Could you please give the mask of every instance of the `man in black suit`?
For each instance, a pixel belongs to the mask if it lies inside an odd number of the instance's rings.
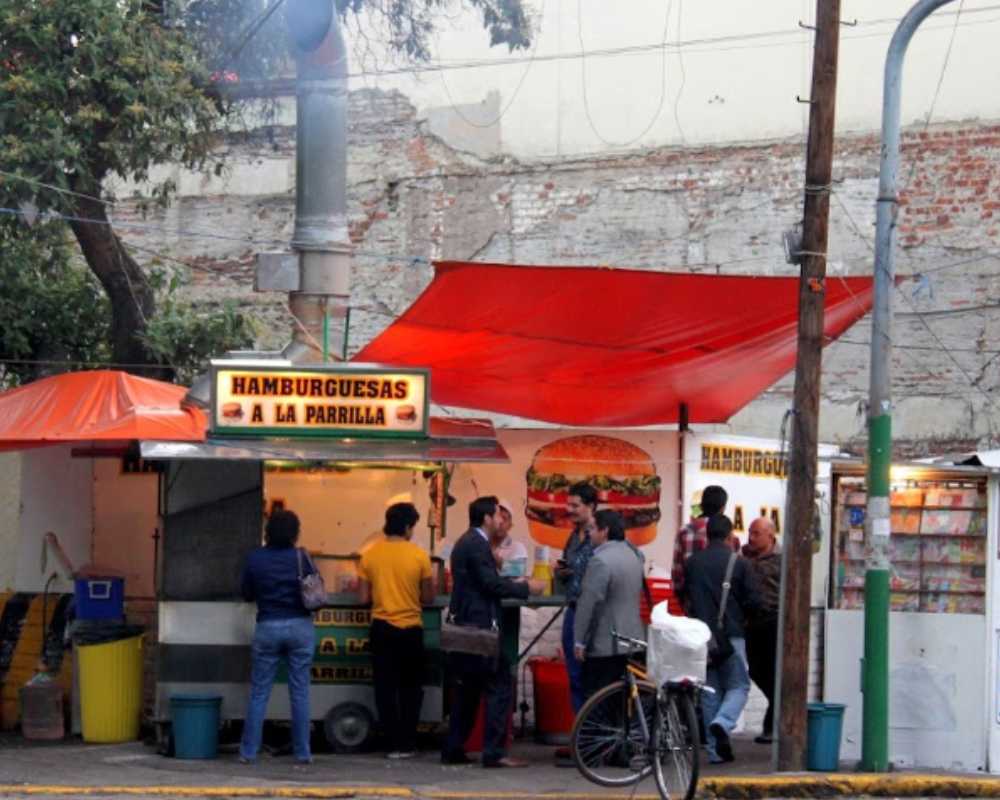
[[[476,498],[469,506],[470,528],[455,544],[451,554],[451,569],[453,584],[449,613],[455,623],[488,629],[499,625],[501,618],[500,601],[504,598],[526,599],[530,593],[540,593],[544,587],[540,581],[500,577],[490,543],[491,538],[503,521],[496,496]],[[486,713],[482,760],[483,767],[518,767],[526,764],[507,756],[505,745],[507,723],[512,701],[512,684],[511,665],[502,652],[496,659],[463,653],[451,653],[449,664],[452,676],[458,681],[457,701],[452,707],[448,734],[441,761],[448,764],[472,763],[464,751],[464,744],[474,725],[482,696],[486,696]]]

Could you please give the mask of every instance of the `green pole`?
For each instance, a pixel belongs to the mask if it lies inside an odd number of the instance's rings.
[[[900,159],[902,74],[905,52],[913,35],[928,14],[954,0],[917,0],[896,29],[889,46],[884,71],[881,151],[876,213],[875,258],[870,370],[868,473],[867,485],[868,497],[865,530],[866,565],[864,662],[862,676],[863,708],[862,768],[873,772],[886,772],[889,764],[889,685],[890,553],[891,517],[890,511],[891,407],[892,293],[895,287],[894,251],[896,222],[898,211],[897,185]]]
[[[888,771],[889,757],[889,636],[890,580],[889,547],[891,511],[890,505],[891,435],[891,416],[887,413],[871,419],[869,428],[868,493],[866,521],[867,558],[865,582],[864,627],[864,656],[862,676],[863,709],[861,769],[873,772]]]

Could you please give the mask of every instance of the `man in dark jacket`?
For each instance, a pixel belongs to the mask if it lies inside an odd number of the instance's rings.
[[[524,579],[507,579],[499,575],[490,540],[502,521],[496,496],[476,498],[469,506],[470,528],[455,544],[451,554],[453,589],[448,613],[455,623],[487,629],[499,626],[501,619],[501,600],[508,597],[526,599],[530,593],[541,593],[542,582]],[[512,701],[512,667],[503,652],[495,659],[464,653],[452,653],[450,657],[451,674],[459,683],[457,701],[452,707],[448,735],[441,759],[446,765],[471,763],[464,750],[464,744],[473,728],[482,697],[486,696],[486,713],[482,760],[483,767],[513,767],[527,764],[507,757],[505,743],[508,718]]]
[[[745,633],[745,616],[748,611],[756,611],[761,605],[753,575],[746,562],[733,552],[730,542],[733,522],[725,515],[717,514],[709,518],[707,525],[708,547],[690,557],[685,564],[684,602],[690,615],[701,620],[714,630],[718,619],[726,574],[731,558],[734,562],[722,626],[735,651],[719,665],[709,667],[706,684],[715,691],[702,693],[702,714],[707,726],[706,742],[710,762],[721,763],[734,760],[729,737],[746,703],[750,687],[746,656]]]
[[[750,676],[767,698],[768,706],[763,722],[761,735],[755,738],[755,743],[768,744],[772,742],[774,699],[778,635],[778,620],[780,597],[782,553],[776,541],[775,524],[765,516],[752,521],[749,530],[749,542],[742,550],[755,576],[761,599],[761,608],[748,618],[746,632],[747,653]]]

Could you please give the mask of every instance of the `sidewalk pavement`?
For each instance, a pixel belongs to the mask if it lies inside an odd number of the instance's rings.
[[[235,753],[225,753],[211,761],[187,761],[162,757],[143,744],[87,745],[78,741],[56,744],[27,743],[16,737],[0,738],[0,797],[80,797],[201,797],[424,798],[431,800],[514,800],[542,797],[557,800],[612,798],[616,800],[659,800],[651,778],[635,789],[607,789],[588,783],[575,769],[553,767],[553,748],[527,744],[515,744],[514,754],[531,762],[527,769],[485,770],[478,766],[459,767],[441,766],[437,753],[427,752],[412,760],[392,762],[376,754],[356,755],[320,754],[308,768],[295,765],[292,759],[263,757],[256,766],[239,765]],[[803,773],[770,775],[770,747],[753,744],[750,738],[734,737],[737,762],[723,767],[704,765],[699,789],[703,796],[726,798],[869,796],[918,797],[1000,797],[1000,781],[971,775],[898,773],[884,775]]]

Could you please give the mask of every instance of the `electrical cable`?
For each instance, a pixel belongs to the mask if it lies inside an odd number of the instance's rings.
[[[581,70],[583,101],[585,114],[592,132],[605,146],[612,148],[627,148],[645,137],[652,129],[661,115],[666,98],[667,90],[667,41],[669,24],[673,0],[667,0],[667,8],[664,23],[661,44],[662,71],[661,76],[660,98],[655,111],[649,122],[639,135],[625,142],[617,143],[605,138],[598,130],[590,109],[587,85],[586,61],[587,57],[583,33],[583,19],[582,0],[577,0],[577,31],[582,55],[581,62]]]
[[[677,40],[676,51],[678,59],[678,66],[680,73],[680,81],[675,98],[673,108],[673,115],[682,146],[686,144],[686,138],[683,127],[680,120],[679,109],[681,99],[687,80],[686,68],[684,62],[683,50],[679,42],[681,34],[681,22],[683,14],[683,0],[678,0],[678,10],[676,26],[675,40]]]
[[[799,38],[786,42],[760,41],[778,38],[801,37],[802,31],[797,25],[796,28],[712,37],[706,37],[682,41],[624,46],[587,51],[531,56],[516,56],[499,59],[474,59],[452,62],[439,62],[405,66],[388,70],[351,72],[347,77],[356,78],[401,75],[411,76],[419,73],[496,67],[527,63],[532,60],[538,63],[638,54],[665,49],[677,50],[683,48],[687,53],[716,52],[763,47],[794,46],[802,45]],[[897,25],[901,18],[892,17],[858,22],[857,28],[867,28],[885,25]],[[841,41],[886,37],[886,31],[843,36]],[[963,16],[1000,10],[1000,4],[986,7],[965,10]],[[739,42],[762,42],[758,44],[731,48],[710,47],[714,45]],[[1000,17],[979,22],[974,20],[960,23],[962,27],[1000,22]],[[949,29],[950,25],[924,25],[918,33]],[[935,16],[941,18],[952,16],[955,12],[941,12]]]
[[[464,122],[472,127],[483,129],[490,128],[497,124],[506,114],[516,100],[535,62],[534,60],[539,45],[547,0],[543,0],[538,19],[538,29],[535,35],[535,40],[531,56],[517,84],[506,105],[502,108],[494,119],[487,123],[478,122],[468,118],[455,101],[452,95],[443,71],[439,73],[442,85],[453,110]]]
[[[106,200],[91,195],[80,193],[38,180],[29,178],[15,173],[0,170],[0,176],[48,189],[64,195],[72,196],[97,202],[107,206],[115,206],[114,201]]]
[[[970,388],[977,390],[985,399],[990,407],[997,411],[997,406],[990,395],[965,369],[958,360],[953,351],[946,347],[943,342],[927,321],[924,314],[917,309],[915,303],[895,285],[898,293],[911,308],[914,316],[918,319],[927,332],[935,341],[944,353],[968,382]],[[833,195],[844,212],[850,224],[857,234],[868,246],[874,255],[875,253],[874,245],[863,233],[844,203],[840,199],[838,193],[834,191]],[[890,339],[890,346],[895,346]],[[905,351],[909,356],[909,350]]]

